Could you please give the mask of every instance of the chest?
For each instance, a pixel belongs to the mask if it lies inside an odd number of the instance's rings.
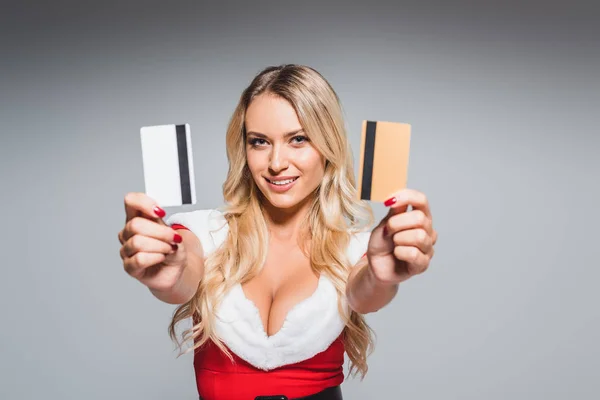
[[[305,299],[294,305],[287,313],[280,329],[272,335],[266,335],[258,307],[246,296],[240,284],[234,286],[227,292],[218,308],[215,323],[216,334],[231,351],[255,367],[264,370],[271,370],[281,366],[296,363],[310,358],[326,350],[341,334],[346,324],[338,309],[338,294],[334,285],[325,275],[320,275],[315,292]],[[349,313],[347,302],[342,298],[342,308]]]
[[[249,281],[242,285],[244,296],[255,305],[267,336],[273,336],[281,329],[289,313],[296,305],[309,298],[317,289],[319,281],[318,275],[311,267],[309,258],[297,247],[274,246],[269,251],[266,262],[261,272]]]

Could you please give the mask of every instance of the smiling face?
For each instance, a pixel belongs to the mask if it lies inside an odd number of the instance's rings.
[[[247,162],[255,183],[266,199],[273,206],[280,209],[293,209],[301,206],[312,199],[312,195],[323,179],[325,168],[325,160],[309,140],[307,135],[303,131],[295,111],[291,104],[281,97],[269,93],[265,93],[256,97],[247,108],[245,117]]]

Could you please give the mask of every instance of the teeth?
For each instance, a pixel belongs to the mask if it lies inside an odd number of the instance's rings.
[[[290,183],[294,181],[296,179],[294,178],[292,179],[285,180],[279,181],[269,181],[272,183],[276,185],[285,185]]]

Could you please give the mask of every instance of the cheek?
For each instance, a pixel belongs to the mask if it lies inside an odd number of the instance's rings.
[[[253,175],[260,172],[263,168],[263,162],[261,156],[260,158],[260,154],[254,151],[250,150],[248,150],[246,154],[246,158],[248,166],[248,167]]]
[[[324,161],[320,154],[316,150],[312,149],[308,151],[304,152],[300,154],[297,160],[298,164],[303,171],[305,173],[320,179],[324,173]]]

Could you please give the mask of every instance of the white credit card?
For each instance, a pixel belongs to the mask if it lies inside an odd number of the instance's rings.
[[[172,124],[171,125],[149,126],[140,129],[145,188],[145,193],[162,207],[179,206],[190,204],[196,204],[196,197],[190,128],[189,124],[178,125]]]

